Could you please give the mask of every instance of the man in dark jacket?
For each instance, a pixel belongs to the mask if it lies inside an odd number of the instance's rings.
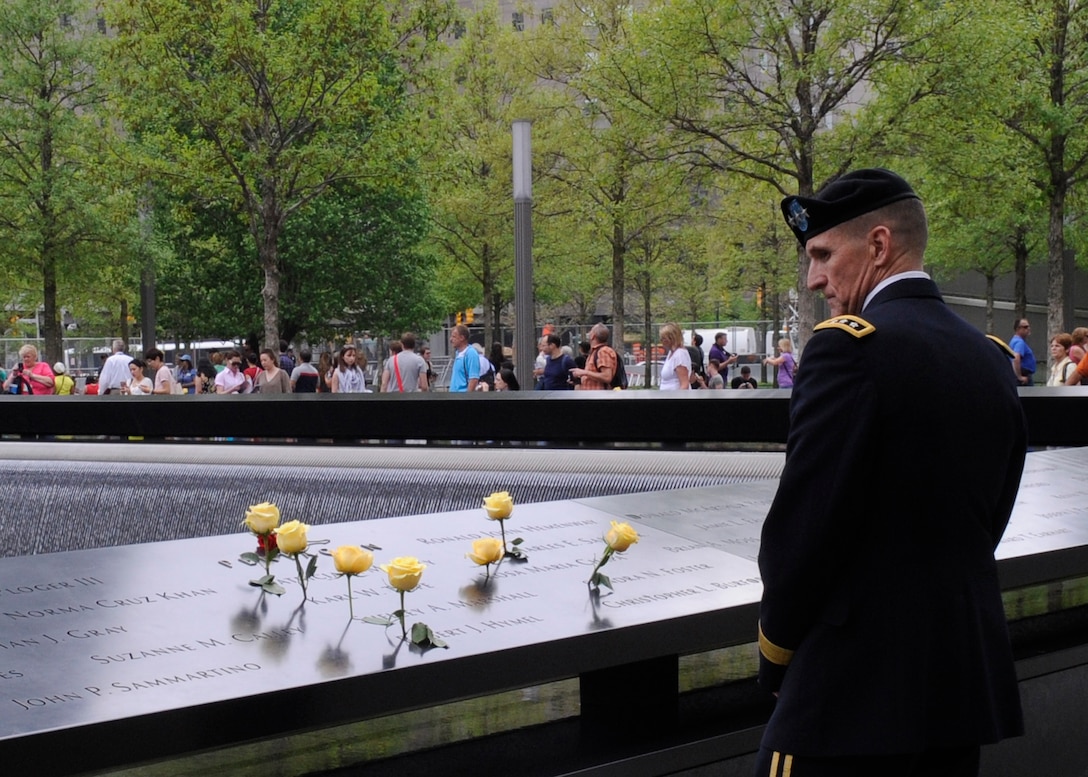
[[[817,326],[804,351],[804,367],[792,392],[786,466],[763,530],[759,562],[764,584],[760,615],[760,683],[778,698],[759,753],[758,775],[978,775],[979,746],[1023,733],[1019,697],[993,552],[1007,524],[1019,484],[1026,448],[1025,424],[1007,357],[990,340],[950,311],[922,267],[927,234],[925,209],[907,182],[887,170],[862,170],[842,176],[813,197],[788,197],[781,210],[811,260],[807,287],[824,293],[834,317]],[[934,384],[928,375],[956,373],[958,380]]]

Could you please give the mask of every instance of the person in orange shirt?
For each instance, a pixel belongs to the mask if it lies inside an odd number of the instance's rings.
[[[586,368],[575,368],[569,372],[572,376],[580,379],[581,390],[607,390],[611,388],[611,382],[619,363],[618,354],[608,345],[610,338],[610,332],[604,324],[598,323],[593,326],[589,335],[591,349],[586,361]]]

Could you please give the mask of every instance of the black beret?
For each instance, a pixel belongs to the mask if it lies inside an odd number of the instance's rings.
[[[911,198],[920,199],[908,183],[900,176],[886,169],[874,168],[850,172],[829,183],[812,197],[791,196],[782,200],[781,209],[787,223],[793,231],[802,247],[813,237],[841,224],[895,202]]]

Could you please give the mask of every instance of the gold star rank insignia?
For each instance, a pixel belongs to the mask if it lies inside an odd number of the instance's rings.
[[[860,338],[868,335],[876,331],[874,326],[865,320],[857,316],[851,315],[844,315],[831,318],[822,322],[814,327],[814,331],[819,331],[825,329],[840,329],[847,332],[856,338]]]

